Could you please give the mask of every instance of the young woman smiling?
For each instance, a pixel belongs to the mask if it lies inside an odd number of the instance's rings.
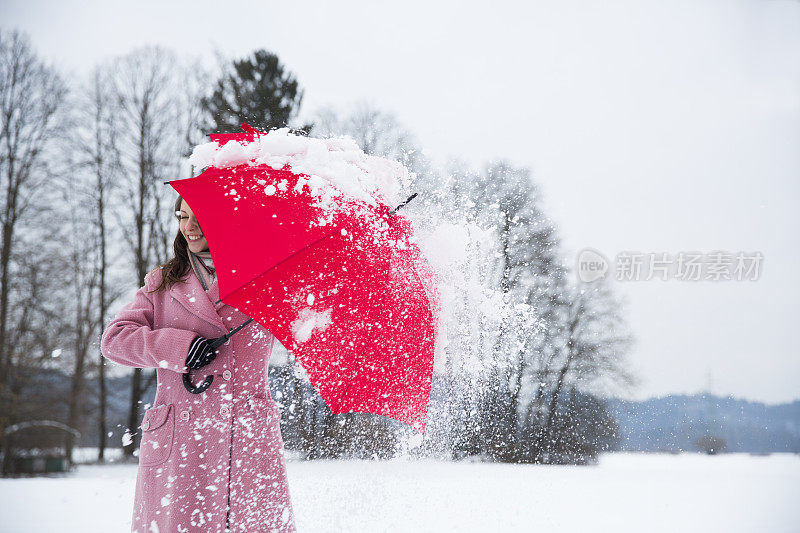
[[[280,426],[280,410],[270,396],[267,379],[268,363],[275,341],[273,334],[253,322],[217,349],[210,348],[211,341],[247,320],[246,316],[220,301],[212,258],[203,232],[189,205],[179,197],[174,208],[180,225],[173,245],[174,257],[147,275],[144,286],[108,325],[101,340],[102,355],[118,363],[138,368],[156,368],[157,388],[153,406],[144,413],[132,527],[132,531],[237,532],[295,531],[293,512],[288,487]],[[202,394],[193,394],[183,384],[183,374],[198,369],[214,379]]]

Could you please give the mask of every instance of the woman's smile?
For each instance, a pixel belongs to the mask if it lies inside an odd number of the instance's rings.
[[[187,242],[190,251],[197,253],[208,250],[208,244],[200,227],[189,205],[183,199],[180,209],[176,214],[179,220],[180,230]]]

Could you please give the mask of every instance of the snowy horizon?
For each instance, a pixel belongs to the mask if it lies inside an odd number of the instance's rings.
[[[645,531],[693,531],[716,530],[731,532],[769,531],[777,533],[794,531],[800,514],[792,496],[800,479],[800,458],[795,454],[775,454],[765,457],[742,454],[723,455],[603,453],[597,466],[555,466],[488,464],[465,462],[410,461],[403,459],[384,461],[287,461],[299,531],[331,532],[344,531],[490,531],[531,530],[640,532]],[[0,479],[0,497],[9,505],[2,526],[30,533],[58,531],[104,532],[125,530],[129,525],[136,465],[120,464],[103,466],[81,465],[73,475],[46,478]],[[44,499],[48,504],[48,513],[38,512]]]

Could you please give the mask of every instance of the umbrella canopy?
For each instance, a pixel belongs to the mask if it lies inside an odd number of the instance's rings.
[[[301,185],[310,177],[295,172],[287,165],[280,169],[251,162],[226,168],[211,167],[195,178],[169,182],[192,208],[208,242],[217,273],[221,300],[250,316],[272,332],[305,369],[311,381],[333,413],[364,412],[388,416],[424,431],[431,385],[438,300],[432,270],[414,242],[411,223],[382,203],[374,205],[340,196],[326,204]],[[211,136],[214,141],[248,141],[260,134],[253,131],[243,134]]]

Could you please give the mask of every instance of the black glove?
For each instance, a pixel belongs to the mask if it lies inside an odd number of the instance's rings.
[[[212,341],[203,337],[198,336],[193,341],[189,348],[187,359],[185,365],[191,369],[199,369],[211,363],[216,357],[219,351],[212,347]]]

